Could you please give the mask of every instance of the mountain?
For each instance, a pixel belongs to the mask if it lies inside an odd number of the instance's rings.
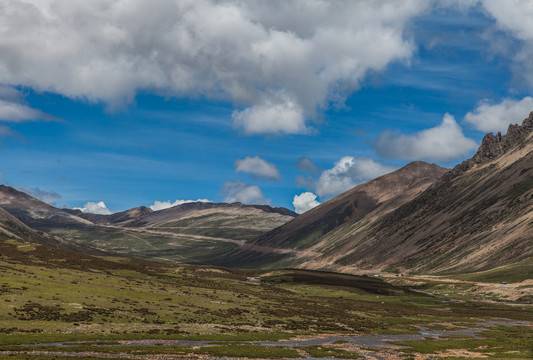
[[[61,209],[66,212],[87,220],[95,224],[115,224],[138,218],[145,215],[153,212],[153,210],[149,208],[144,206],[134,208],[124,211],[115,213],[107,215],[99,214],[85,213],[80,210],[76,209]]]
[[[306,268],[327,268],[335,270],[356,271],[384,270],[401,272],[438,273],[454,273],[479,271],[517,262],[533,256],[533,156],[533,111],[522,125],[510,125],[506,135],[486,134],[476,155],[447,172],[423,163],[413,163],[395,172],[359,186],[319,206],[252,242],[249,250],[234,254],[238,260],[250,265],[254,261],[279,263],[281,250],[294,249],[282,257],[285,264],[298,264]],[[410,176],[414,168],[419,170],[416,176]],[[254,253],[254,246],[262,251]],[[384,198],[379,203],[379,193]],[[390,177],[399,179],[392,182]]]
[[[291,221],[265,234],[241,247],[238,251],[226,254],[220,261],[219,265],[236,266],[250,266],[254,267],[260,264],[269,266],[273,261],[281,266],[292,266],[311,257],[315,257],[331,247],[335,248],[337,240],[331,238],[333,234],[344,236],[354,229],[372,222],[411,200],[440,178],[448,170],[437,165],[418,161],[409,164],[398,170],[375,179],[352,189],[300,215]],[[296,257],[296,259],[285,261],[289,257]],[[285,251],[290,248],[296,251]]]
[[[416,196],[443,175],[448,170],[435,164],[430,164],[423,162],[413,162],[398,170],[358,186],[314,208],[299,216],[290,222],[260,237],[253,243],[268,246],[287,246],[295,248],[307,248],[321,242],[323,236],[338,228],[363,220],[367,221],[391,211]]]
[[[29,244],[39,244],[61,249],[74,251],[97,255],[103,255],[107,253],[101,250],[66,240],[60,237],[51,235],[41,231],[34,230],[0,207],[0,238],[5,239],[10,239]]]
[[[376,223],[362,234],[356,234],[335,251],[324,256],[336,264],[364,267],[394,268],[429,273],[452,273],[484,270],[520,261],[533,255],[533,111],[522,125],[510,125],[506,135],[487,134],[476,154],[447,173],[435,184],[411,202],[407,203]]]
[[[94,247],[119,254],[169,262],[208,263],[220,257],[221,253],[228,251],[281,225],[294,218],[297,214],[285,208],[275,208],[264,205],[244,205],[240,203],[224,204],[197,202],[178,205],[164,210],[154,211],[146,207],[139,207],[108,215],[83,213],[79,210],[58,209],[9,186],[0,185],[0,207],[30,227],[50,234],[78,245],[81,250]]]
[[[45,203],[23,192],[17,190],[10,186],[0,185],[0,207],[30,227],[36,229],[43,231],[47,231],[55,226],[66,227],[92,225],[90,221],[69,213]]]

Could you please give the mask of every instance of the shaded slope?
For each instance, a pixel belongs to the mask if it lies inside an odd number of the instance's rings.
[[[273,262],[278,262],[282,267],[298,263],[288,259],[296,257],[301,261],[309,257],[315,257],[318,251],[323,251],[323,245],[334,246],[330,243],[324,245],[324,239],[332,234],[345,231],[355,223],[370,222],[395,209],[415,197],[442,176],[447,170],[435,164],[430,164],[423,162],[413,162],[398,170],[358,186],[310,210],[284,225],[265,234],[253,241],[248,243],[237,252],[227,254],[219,263],[234,266],[263,266]],[[298,254],[280,251],[282,249],[296,249],[302,251]]]
[[[264,235],[253,243],[266,246],[306,248],[319,242],[324,235],[346,223],[360,220],[374,212],[378,217],[409,200],[419,193],[439,178],[447,170],[435,164],[430,164],[422,162],[413,162],[398,170],[358,186],[306,212],[287,224]]]
[[[55,226],[65,227],[72,226],[78,226],[93,225],[90,221],[86,220],[45,203],[23,192],[17,190],[9,186],[0,185],[0,207],[8,212],[30,227],[43,231],[47,231]]]
[[[32,244],[39,244],[61,249],[70,250],[94,254],[101,255],[106,253],[98,249],[68,241],[60,237],[51,235],[41,231],[37,231],[29,227],[12,215],[0,207],[0,235],[2,238],[13,239],[22,242]]]

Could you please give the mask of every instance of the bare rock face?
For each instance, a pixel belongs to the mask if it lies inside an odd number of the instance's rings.
[[[475,165],[491,161],[499,157],[516,145],[524,145],[522,144],[533,130],[533,110],[523,122],[522,125],[514,124],[510,124],[508,128],[507,132],[504,136],[499,132],[495,135],[491,133],[485,135],[479,148],[475,155],[471,158],[456,166],[453,170],[454,175],[458,175],[463,172],[471,168]]]

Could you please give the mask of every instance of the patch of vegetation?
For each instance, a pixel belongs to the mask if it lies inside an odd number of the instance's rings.
[[[485,271],[462,275],[453,276],[455,278],[465,280],[483,282],[503,282],[512,283],[524,281],[524,280],[533,278],[533,257],[531,257],[522,261],[512,264]]]
[[[418,341],[406,341],[394,342],[394,344],[411,347],[408,352],[416,352],[426,354],[434,354],[450,350],[461,349],[476,353],[482,356],[488,356],[491,358],[504,358],[527,359],[533,358],[533,349],[531,345],[533,338],[533,330],[528,327],[513,327],[511,328],[504,327],[493,330],[485,331],[479,335],[482,337],[478,339],[458,340],[440,340],[434,341],[430,340]]]
[[[309,346],[307,347],[302,347],[298,348],[309,354],[310,356],[320,358],[329,357],[339,359],[359,359],[365,357],[355,352],[348,351],[341,349],[334,348],[322,346]]]

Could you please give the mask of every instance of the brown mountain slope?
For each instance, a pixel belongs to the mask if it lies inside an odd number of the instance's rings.
[[[324,239],[328,238],[331,234],[341,232],[355,224],[362,224],[371,222],[412,199],[423,191],[448,170],[437,165],[418,161],[411,163],[396,171],[356,187],[300,215],[293,220],[263,235],[221,258],[219,264],[244,267],[263,265],[290,257],[297,257],[296,263],[291,260],[278,263],[283,266],[297,263],[324,251],[324,247],[335,246],[332,242],[325,243]],[[291,249],[298,251],[287,251]]]
[[[511,125],[506,135],[486,135],[478,151],[474,156],[443,175],[432,185],[430,176],[416,186],[420,174],[411,178],[412,182],[390,181],[390,177],[411,174],[415,165],[429,171],[428,164],[414,163],[396,172],[357,187],[249,243],[224,263],[235,266],[297,266],[308,268],[355,272],[368,271],[412,271],[422,273],[453,273],[478,271],[514,263],[533,256],[533,111],[522,125]],[[391,184],[400,185],[397,192],[392,191]],[[434,180],[442,174],[435,167]],[[379,204],[380,195],[384,201]]]
[[[130,209],[120,212],[118,212],[108,215],[85,213],[80,210],[68,209],[61,209],[64,211],[79,217],[87,220],[95,224],[115,224],[138,218],[145,215],[149,214],[153,212],[153,210],[149,208],[144,206],[134,208]]]
[[[64,227],[67,226],[76,226],[93,225],[90,221],[56,208],[41,201],[23,192],[17,190],[9,186],[0,185],[0,207],[8,212],[30,227],[40,230],[45,231],[57,225]]]
[[[511,124],[506,136],[487,134],[480,148],[473,158],[464,162],[442,177],[438,182],[412,201],[402,206],[381,220],[374,223],[363,231],[347,233],[341,245],[327,252],[316,261],[365,268],[384,269],[388,268],[407,269],[429,273],[443,272],[448,273],[474,271],[488,269],[522,260],[533,255],[533,111],[521,126]]]
[[[413,198],[442,176],[447,170],[435,164],[430,164],[423,162],[413,162],[398,170],[358,186],[308,211],[281,227],[277,228],[255,240],[254,244],[265,246],[300,248],[306,248],[318,243],[324,235],[344,224],[371,218],[375,216],[381,216]]]

